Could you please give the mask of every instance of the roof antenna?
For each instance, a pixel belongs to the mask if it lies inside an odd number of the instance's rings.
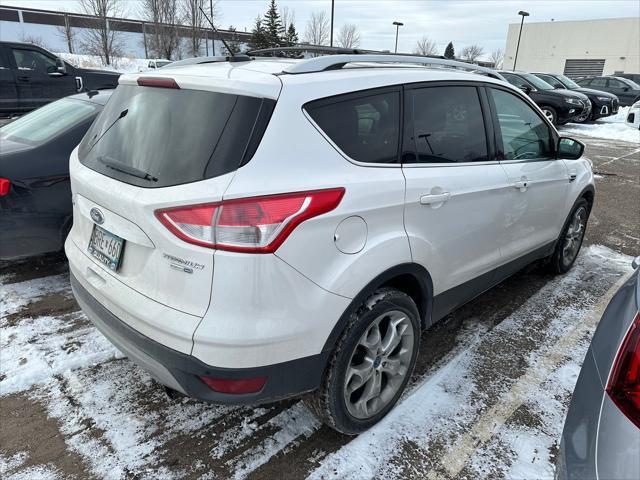
[[[247,61],[251,59],[246,55],[240,55],[236,56],[222,36],[214,25],[211,19],[207,15],[200,5],[199,9],[215,33],[218,34],[226,49],[230,56],[231,57],[227,56],[227,60],[231,62],[238,61]]]

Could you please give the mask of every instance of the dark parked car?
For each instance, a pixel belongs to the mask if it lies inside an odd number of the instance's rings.
[[[557,89],[566,89],[584,94],[588,97],[592,105],[591,113],[579,116],[573,121],[580,122],[593,121],[597,119],[618,113],[619,101],[615,95],[605,92],[580,86],[575,82],[564,75],[558,74],[536,73],[532,73]]]
[[[103,90],[74,95],[51,103],[20,118],[0,129],[0,259],[6,260],[60,250],[72,223],[72,205],[69,178],[69,158],[72,151],[78,144],[110,96],[112,90]]]
[[[116,87],[120,73],[109,71],[77,68],[57,57],[52,53],[38,46],[26,43],[0,42],[0,115],[7,115],[26,112],[42,106],[57,99],[83,91],[97,90]]]
[[[541,109],[547,118],[555,125],[561,125],[573,120],[577,117],[590,114],[591,108],[591,104],[587,96],[580,93],[567,90],[557,90],[552,86],[534,75],[524,72],[514,72],[500,71],[499,73],[510,83],[519,88],[529,95],[532,99]]]
[[[615,73],[615,76],[625,78],[631,80],[635,83],[640,84],[640,74],[636,73]]]
[[[598,479],[637,480],[640,476],[640,313],[640,286],[638,265],[639,257],[634,262],[635,272],[632,278],[623,285],[610,302],[601,319],[586,355],[574,392],[565,423],[561,443],[556,474],[556,480],[594,480]]]
[[[618,97],[621,106],[630,106],[640,99],[640,85],[629,79],[616,76],[600,76],[598,77],[587,77],[576,80],[579,85],[606,92],[612,93]]]

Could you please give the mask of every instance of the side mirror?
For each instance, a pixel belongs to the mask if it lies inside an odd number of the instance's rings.
[[[53,75],[65,75],[67,74],[65,62],[59,58],[56,58],[56,68],[54,72],[51,72],[48,74]]]
[[[585,146],[582,142],[571,138],[565,137],[560,137],[558,141],[557,150],[557,158],[560,159],[575,160],[581,158],[584,152]]]
[[[623,90],[624,91],[626,92],[630,90],[630,87],[626,86],[628,87],[624,87]]]
[[[532,90],[532,88],[528,85],[520,85],[520,89],[527,94],[529,94]]]

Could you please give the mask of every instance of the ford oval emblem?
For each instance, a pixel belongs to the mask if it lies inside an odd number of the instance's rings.
[[[90,210],[90,215],[93,221],[97,224],[101,224],[104,222],[104,218],[103,213],[97,208],[95,207]]]

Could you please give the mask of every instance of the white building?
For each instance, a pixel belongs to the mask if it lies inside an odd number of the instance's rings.
[[[532,17],[525,17],[517,58],[516,69],[520,70],[556,73],[563,73],[571,77],[586,75],[606,75],[618,73],[640,73],[640,17],[620,18],[578,21],[527,22]],[[504,63],[504,70],[511,70],[514,66],[520,23],[509,25]]]

